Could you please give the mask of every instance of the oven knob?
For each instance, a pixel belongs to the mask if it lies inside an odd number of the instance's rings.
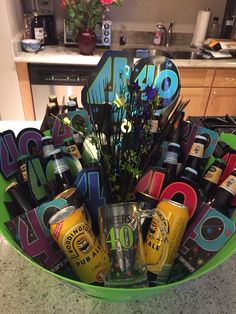
[[[109,38],[107,37],[105,37],[104,40],[105,43],[109,43]]]
[[[109,36],[109,34],[110,34],[108,30],[105,30],[104,33],[105,36]]]
[[[109,24],[107,23],[105,23],[104,26],[105,29],[109,29]]]

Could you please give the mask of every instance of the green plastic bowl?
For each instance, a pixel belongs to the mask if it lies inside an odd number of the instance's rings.
[[[1,212],[0,219],[0,232],[3,236],[13,248],[17,250],[20,254],[35,266],[65,282],[79,289],[88,295],[100,299],[116,302],[123,302],[127,301],[140,299],[163,292],[165,290],[174,287],[192,279],[197,278],[213,269],[222,263],[233,254],[236,250],[236,233],[233,236],[221,250],[206,264],[201,268],[186,278],[177,282],[170,284],[147,288],[131,288],[127,289],[121,288],[108,288],[82,283],[62,276],[49,271],[38,264],[30,258],[26,256],[22,250],[12,237],[10,233],[3,223],[9,220],[9,216],[4,204],[4,201],[9,201],[8,195],[4,192],[6,187],[9,183],[4,180],[2,176],[0,176],[0,186],[1,184],[0,195]]]

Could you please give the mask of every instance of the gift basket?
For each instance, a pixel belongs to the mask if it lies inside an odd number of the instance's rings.
[[[1,133],[1,183],[0,232],[12,246],[33,264],[59,279],[80,289],[90,296],[111,301],[127,301],[152,295],[202,275],[220,264],[236,251],[235,219],[236,197],[236,135],[232,134],[221,134],[185,120],[184,110],[190,100],[179,99],[180,89],[180,79],[178,69],[172,61],[164,56],[140,59],[135,65],[130,54],[122,51],[106,51],[82,92],[82,107],[78,106],[76,96],[71,95],[66,105],[59,106],[56,96],[50,96],[40,130],[33,128],[22,129],[18,135],[9,129]]]

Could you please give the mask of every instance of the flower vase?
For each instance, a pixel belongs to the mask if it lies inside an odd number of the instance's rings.
[[[78,46],[81,54],[86,55],[92,55],[96,46],[96,36],[95,32],[88,29],[83,29],[79,31],[78,36]]]

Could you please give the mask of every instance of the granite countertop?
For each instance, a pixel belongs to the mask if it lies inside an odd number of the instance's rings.
[[[235,296],[236,286],[236,254],[230,258],[220,266],[198,279],[192,280],[155,296],[127,303],[120,303],[106,302],[98,300],[83,294],[76,288],[68,285],[34,266],[20,255],[0,236],[0,274],[1,278],[0,283],[0,310],[2,314],[24,314],[35,313],[39,314],[70,313],[90,313],[94,314],[99,313],[127,314],[156,313],[168,314],[172,313],[181,314],[200,314],[204,313],[211,314],[232,314],[236,313],[236,300]]]
[[[15,62],[37,63],[54,64],[63,64],[86,65],[96,65],[99,61],[102,55],[107,49],[97,48],[92,56],[86,56],[79,54],[78,48],[70,47],[65,47],[63,44],[58,46],[45,46],[45,49],[36,53],[30,53],[24,52],[19,49],[15,49]],[[207,60],[181,59],[175,59],[174,61],[177,66],[182,67],[193,67],[224,68],[236,68],[236,59],[232,58],[227,59]],[[168,48],[161,46],[158,49],[168,51],[168,50],[185,51],[193,51],[195,50],[188,45],[174,45]],[[133,49],[141,47],[137,44],[132,44],[121,47],[122,49]],[[110,49],[115,50],[121,50],[121,48],[118,44],[113,44]],[[152,45],[146,45],[142,48],[156,49],[158,48]]]

